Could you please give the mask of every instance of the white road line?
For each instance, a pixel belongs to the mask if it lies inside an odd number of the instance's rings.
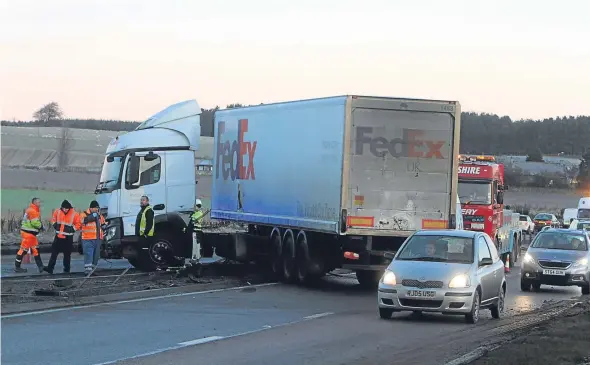
[[[219,340],[225,338],[222,336],[209,336],[211,337],[207,337],[189,341],[179,343],[178,345],[183,346],[189,346],[207,343],[210,342]]]
[[[198,345],[217,341],[226,339],[225,340],[261,332],[274,328],[278,328],[300,323],[321,317],[308,316],[301,319],[277,325],[272,327],[267,325],[262,328],[226,336],[212,336],[190,341],[180,343],[176,346],[172,346],[132,356],[95,364],[93,365],[111,365],[116,363],[133,359],[137,359],[170,351],[175,350],[194,345]],[[329,315],[335,313],[329,312],[324,313],[319,313],[323,316]]]
[[[307,316],[303,318],[307,320],[311,319],[315,319],[320,318],[334,314],[333,312],[323,312],[325,313],[321,313],[308,316]]]
[[[184,293],[171,294],[149,297],[126,300],[119,301],[98,303],[51,309],[4,315],[0,317],[2,320],[6,319],[29,316],[67,311],[73,310],[115,305],[148,301],[162,299],[181,297],[193,295],[200,295],[228,291],[232,291],[255,287],[262,287],[276,285],[279,283],[267,283],[263,284],[260,284],[228,288],[215,289],[203,291],[199,291]]]

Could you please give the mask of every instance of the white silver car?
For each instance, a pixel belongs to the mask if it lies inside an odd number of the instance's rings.
[[[525,215],[520,215],[519,221],[519,225],[523,233],[533,234],[535,226],[534,223],[530,217],[531,216]]]
[[[477,323],[479,319],[479,310],[483,308],[490,309],[494,318],[499,318],[504,309],[506,282],[503,263],[493,242],[487,234],[480,232],[457,230],[422,230],[415,233],[407,239],[393,258],[380,281],[378,289],[378,304],[380,318],[390,318],[394,312],[403,311],[426,312],[434,312],[465,315],[467,323]]]

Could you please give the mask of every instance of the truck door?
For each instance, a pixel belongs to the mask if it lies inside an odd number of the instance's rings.
[[[166,190],[165,167],[165,153],[139,152],[132,155],[128,155],[126,161],[124,178],[121,191],[121,207],[124,229],[124,236],[135,235],[135,223],[137,215],[140,209],[140,199],[142,195],[146,195],[150,199],[150,204],[154,210],[155,215],[166,213]]]

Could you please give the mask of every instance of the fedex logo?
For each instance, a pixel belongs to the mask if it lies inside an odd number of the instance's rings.
[[[216,180],[219,176],[221,170],[223,180],[227,180],[230,176],[232,181],[237,179],[242,180],[255,180],[255,171],[254,158],[256,151],[257,141],[245,141],[245,135],[248,131],[248,119],[242,119],[238,121],[238,127],[237,140],[224,139],[224,134],[226,131],[226,121],[219,121],[216,139],[217,148],[216,175]],[[244,163],[247,156],[247,164]]]
[[[481,171],[481,167],[469,166],[459,166],[458,171],[459,174],[464,174],[479,175]]]
[[[462,214],[465,215],[475,215],[475,214],[477,211],[477,209],[462,209]]]
[[[356,127],[356,142],[355,155],[362,155],[364,152],[364,146],[368,145],[370,153],[377,157],[383,157],[388,153],[394,157],[412,157],[427,158],[444,159],[441,150],[445,142],[442,141],[423,140],[419,138],[426,132],[422,130],[410,129],[403,129],[401,138],[396,138],[389,140],[381,136],[376,137],[372,137],[373,131],[373,127]]]

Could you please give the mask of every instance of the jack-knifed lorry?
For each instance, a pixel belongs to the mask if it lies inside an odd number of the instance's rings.
[[[459,102],[345,95],[341,96],[262,105],[216,111],[214,118],[214,148],[210,213],[212,219],[238,222],[248,229],[240,232],[206,232],[203,245],[218,256],[242,262],[256,261],[267,266],[278,277],[287,282],[309,282],[337,268],[354,270],[360,283],[367,286],[375,285],[390,260],[388,253],[396,251],[408,236],[419,229],[455,229],[460,212],[457,195],[461,109]],[[128,258],[133,265],[142,269],[150,269],[179,263],[163,262],[162,250],[173,250],[175,257],[190,257],[190,236],[183,233],[196,197],[194,159],[200,135],[200,108],[195,100],[174,105],[153,116],[133,131],[119,137],[109,146],[97,192],[101,200],[108,223],[104,247],[108,255]],[[155,238],[150,247],[141,247],[133,235],[140,195],[149,196],[156,214]]]

